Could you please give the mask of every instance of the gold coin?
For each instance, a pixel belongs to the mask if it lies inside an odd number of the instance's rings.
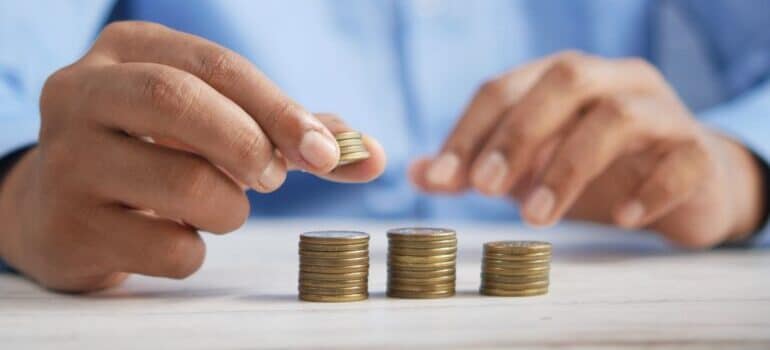
[[[428,249],[445,248],[449,247],[456,248],[457,244],[457,238],[448,239],[425,241],[420,241],[412,240],[414,241],[404,240],[389,240],[389,248],[396,248],[400,249],[404,248],[409,249]]]
[[[336,252],[313,251],[300,249],[298,254],[303,257],[327,258],[328,259],[349,258],[368,257],[370,252],[366,249],[362,250],[340,251]]]
[[[514,270],[546,270],[550,268],[550,263],[528,264],[518,264],[520,263],[512,264],[509,262],[500,263],[496,261],[484,260],[482,263],[482,267],[495,268]]]
[[[323,302],[346,302],[359,301],[364,300],[368,298],[368,293],[353,294],[339,295],[320,295],[300,293],[299,295],[299,299],[304,301]]]
[[[350,266],[338,267],[320,266],[308,265],[300,264],[300,272],[326,273],[329,274],[339,273],[362,272],[368,272],[369,268],[369,265],[362,265]]]
[[[392,271],[393,270],[420,271],[428,271],[440,269],[453,268],[455,267],[456,263],[454,260],[450,261],[438,262],[427,264],[410,263],[406,263],[388,260],[388,264]]]
[[[485,252],[483,256],[484,259],[492,259],[510,261],[517,261],[540,260],[544,260],[546,259],[550,261],[551,257],[552,256],[550,252],[519,254],[493,253]]]
[[[482,264],[482,271],[486,273],[499,275],[512,276],[533,276],[548,275],[549,270],[548,268],[528,269],[508,269],[493,267],[487,267]]]
[[[370,241],[367,233],[356,231],[312,231],[310,232],[305,232],[300,235],[300,240],[304,242],[323,245],[324,244],[339,245],[358,244]]]
[[[358,280],[334,281],[314,280],[300,277],[299,281],[298,279],[299,286],[319,288],[354,287],[368,287],[368,279]]]
[[[399,228],[388,230],[387,235],[391,241],[399,240],[416,241],[429,241],[453,239],[456,239],[456,232],[453,230],[441,228],[415,227],[409,228]]]
[[[458,251],[456,247],[442,247],[436,248],[414,249],[407,248],[395,247],[391,245],[388,251],[390,255],[409,256],[432,256],[450,254],[454,254]]]
[[[359,132],[355,131],[345,131],[347,132],[342,132],[334,134],[335,139],[337,140],[356,139],[360,139],[363,135]]]
[[[479,292],[483,295],[492,296],[517,296],[521,297],[526,296],[531,296],[542,295],[547,294],[549,288],[539,288],[520,290],[508,290],[485,288],[481,288]]]
[[[405,284],[393,283],[393,281],[388,281],[387,285],[388,289],[403,291],[435,291],[453,289],[455,288],[455,281],[448,282],[431,284],[432,285]]]
[[[398,285],[431,285],[445,283],[454,283],[456,279],[454,274],[451,275],[428,278],[401,278],[389,276],[388,281],[389,284]]]
[[[367,286],[362,286],[346,287],[342,286],[331,288],[322,288],[299,285],[298,289],[301,294],[326,295],[339,295],[356,294],[367,293]]]
[[[359,280],[363,281],[368,279],[368,270],[364,272],[333,273],[317,273],[300,271],[299,278],[302,279],[306,279],[322,281],[348,281]]]
[[[481,288],[486,289],[516,290],[522,290],[543,288],[547,288],[549,285],[549,281],[547,280],[523,283],[505,283],[497,281],[489,280],[483,280],[481,283]]]
[[[353,138],[351,139],[347,139],[337,140],[337,143],[340,148],[345,147],[361,145],[364,145],[363,139],[359,138]]]
[[[434,263],[443,262],[455,261],[457,255],[453,253],[454,254],[450,254],[427,256],[409,256],[389,254],[388,259],[389,262],[402,263],[409,264],[413,263],[420,264],[430,264]]]
[[[502,283],[522,284],[536,282],[548,282],[550,279],[548,273],[538,275],[520,276],[509,276],[505,275],[495,274],[486,273],[482,272],[481,277],[482,282],[487,281],[492,281]]]
[[[338,164],[338,166],[342,166],[354,163],[360,161],[368,159],[371,156],[369,152],[356,152],[358,153],[354,153],[346,154],[340,157]]]
[[[343,267],[350,266],[365,265],[369,265],[369,257],[343,258],[324,258],[310,257],[300,256],[300,264],[318,266]]]
[[[455,289],[451,290],[430,292],[417,292],[409,291],[387,290],[387,297],[400,298],[428,299],[439,298],[443,298],[450,297],[455,295]]]
[[[527,260],[515,261],[504,260],[484,258],[486,259],[481,260],[485,263],[492,265],[498,265],[502,266],[515,268],[520,267],[530,267],[550,265],[550,260],[548,259]]]
[[[519,254],[543,252],[551,252],[551,244],[547,242],[535,241],[496,241],[492,242],[484,243],[484,252],[494,253],[515,254]]]
[[[349,251],[368,250],[369,244],[367,240],[367,242],[359,243],[334,245],[328,244],[318,244],[300,241],[299,246],[300,250],[314,251],[321,252],[342,252]]]
[[[447,269],[443,269],[423,271],[414,271],[394,270],[392,269],[388,270],[388,276],[394,278],[414,278],[418,279],[451,276],[455,277],[456,271],[454,268],[449,268]]]
[[[352,153],[363,152],[368,152],[368,149],[362,144],[360,145],[355,145],[340,147],[340,154],[343,155]]]

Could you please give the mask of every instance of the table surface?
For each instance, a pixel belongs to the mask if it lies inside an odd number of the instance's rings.
[[[0,276],[0,348],[113,349],[155,348],[222,349],[279,348],[349,349],[406,348],[444,349],[451,348],[698,348],[749,348],[770,349],[770,252],[761,249],[688,252],[671,248],[651,233],[630,233],[597,226],[573,223],[537,231],[521,226],[478,223],[460,223],[444,225],[457,229],[459,241],[457,296],[445,299],[423,300],[392,299],[385,296],[387,238],[383,232],[405,222],[304,220],[300,221],[253,221],[236,233],[222,237],[207,237],[208,257],[200,272],[183,281],[134,276],[119,288],[84,296],[52,294],[21,278],[10,275]],[[357,229],[371,233],[370,300],[360,302],[327,304],[297,301],[297,233],[317,229]],[[555,244],[549,295],[522,298],[484,297],[478,294],[481,249],[483,242],[502,239],[540,239]]]

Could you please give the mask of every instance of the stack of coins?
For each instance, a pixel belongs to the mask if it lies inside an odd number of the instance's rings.
[[[530,296],[546,294],[548,291],[551,254],[551,244],[546,242],[530,241],[497,241],[484,244],[483,254],[480,293],[484,295],[497,296]]]
[[[440,298],[453,296],[455,292],[455,273],[457,242],[455,231],[446,229],[434,228],[401,228],[388,231],[389,244],[388,259],[388,274],[387,295],[391,297],[404,298]]]
[[[349,131],[335,134],[335,138],[338,144],[340,151],[340,157],[338,166],[342,166],[370,158],[370,154],[365,146],[363,142],[361,133],[354,131]]]
[[[342,302],[363,300],[368,298],[369,245],[369,235],[363,232],[349,231],[316,231],[301,234],[299,244],[300,267],[299,276],[299,299],[307,301],[330,302]]]

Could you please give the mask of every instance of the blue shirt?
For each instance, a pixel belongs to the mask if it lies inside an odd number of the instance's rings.
[[[469,1],[465,0],[364,1],[283,0],[279,1],[217,0],[179,1],[164,0],[106,1],[26,1],[0,1],[0,155],[35,139],[39,125],[38,100],[43,81],[53,71],[76,60],[86,50],[108,18],[153,21],[212,40],[242,54],[275,81],[288,94],[312,111],[336,112],[357,128],[382,141],[390,160],[383,177],[367,185],[329,184],[305,174],[291,174],[284,188],[271,195],[251,194],[254,215],[344,216],[390,218],[439,217],[497,219],[516,218],[514,204],[473,194],[454,197],[429,197],[421,195],[408,184],[405,174],[409,160],[418,155],[437,151],[477,87],[489,77],[548,54],[567,49],[577,49],[609,57],[642,56],[657,65],[700,119],[741,141],[765,159],[770,159],[770,31],[770,2],[745,0],[678,1],[626,0],[622,1],[596,0]]]

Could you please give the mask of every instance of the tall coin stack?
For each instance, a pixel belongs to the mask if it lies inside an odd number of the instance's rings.
[[[530,296],[546,294],[548,292],[551,255],[551,244],[546,242],[530,241],[498,241],[485,243],[483,252],[480,294],[496,296]]]
[[[299,276],[299,299],[307,301],[328,302],[343,302],[364,300],[368,298],[369,245],[369,235],[363,232],[351,231],[316,231],[301,234],[299,244],[300,267]]]
[[[348,164],[367,159],[371,156],[363,142],[361,133],[354,131],[349,131],[335,134],[335,138],[338,144],[340,151],[340,157],[338,166],[342,166]]]
[[[455,290],[457,240],[455,231],[441,228],[399,228],[388,231],[389,244],[388,259],[388,273],[387,296],[401,298],[440,298],[454,296]]]

